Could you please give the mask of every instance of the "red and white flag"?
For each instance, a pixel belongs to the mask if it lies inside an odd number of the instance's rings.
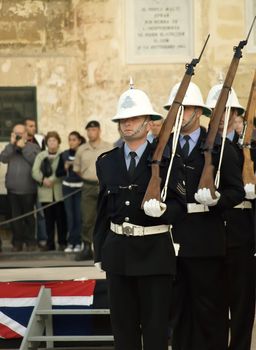
[[[87,280],[85,281],[67,281],[36,283],[30,282],[0,282],[0,338],[6,339],[23,337],[25,333],[27,325],[41,287],[44,286],[51,289],[52,301],[52,306],[75,306],[88,307],[93,304],[93,299],[96,282],[95,280]]]

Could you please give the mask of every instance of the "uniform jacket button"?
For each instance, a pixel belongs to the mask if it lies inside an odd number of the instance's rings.
[[[125,201],[125,205],[128,206],[130,205],[130,201]]]
[[[125,222],[129,222],[130,218],[129,217],[125,217],[124,221],[125,219]]]

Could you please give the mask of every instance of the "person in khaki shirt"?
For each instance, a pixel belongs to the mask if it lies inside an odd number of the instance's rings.
[[[99,191],[95,163],[99,155],[113,148],[112,145],[106,142],[101,139],[101,132],[100,123],[97,121],[90,121],[86,126],[87,137],[89,142],[80,146],[77,150],[73,166],[73,170],[82,177],[84,182],[81,199],[82,217],[82,233],[81,233],[83,244],[83,250],[77,254],[75,259],[78,261],[93,259],[92,246],[92,234],[96,218],[96,211],[98,195]]]

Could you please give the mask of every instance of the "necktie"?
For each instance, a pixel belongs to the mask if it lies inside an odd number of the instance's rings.
[[[183,138],[185,141],[185,142],[182,148],[182,152],[184,159],[187,159],[189,155],[189,151],[190,147],[189,143],[190,137],[189,135],[184,135]]]
[[[131,158],[130,163],[128,170],[128,173],[130,177],[132,177],[134,173],[136,166],[136,162],[135,157],[137,156],[136,152],[130,152],[129,154]]]

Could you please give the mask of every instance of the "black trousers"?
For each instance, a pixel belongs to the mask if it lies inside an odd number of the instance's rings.
[[[14,246],[19,245],[23,243],[30,244],[35,244],[35,218],[33,214],[22,219],[12,222],[11,226],[13,235],[12,239],[12,243]],[[36,201],[36,194],[16,194],[8,192],[8,199],[10,207],[11,213],[11,217],[14,218],[34,210],[34,208]]]
[[[57,202],[53,205],[44,209],[46,228],[48,238],[47,239],[47,245],[50,250],[55,250],[55,224],[56,222],[57,230],[57,236],[58,244],[63,246],[66,245],[67,241],[67,232],[66,215],[64,206],[64,202],[60,201],[61,202]],[[41,203],[45,205],[50,203]]]
[[[226,278],[228,293],[228,304],[231,318],[230,321],[230,341],[228,349],[233,350],[251,350],[251,341],[255,311],[255,261],[253,249],[242,247],[238,247],[236,248],[228,248],[226,259],[226,266],[227,280]]]
[[[179,257],[177,265],[177,278],[174,285],[171,311],[173,316],[172,321],[173,334],[172,339],[172,350],[226,350],[228,338],[227,301],[224,282],[225,278],[224,258],[189,258]]]
[[[112,328],[114,336],[115,350],[142,350],[142,343],[144,350],[168,350],[168,330],[169,308],[171,296],[172,284],[172,276],[165,275],[145,276],[122,276],[107,273],[107,277],[109,286],[109,291],[111,318]]]

